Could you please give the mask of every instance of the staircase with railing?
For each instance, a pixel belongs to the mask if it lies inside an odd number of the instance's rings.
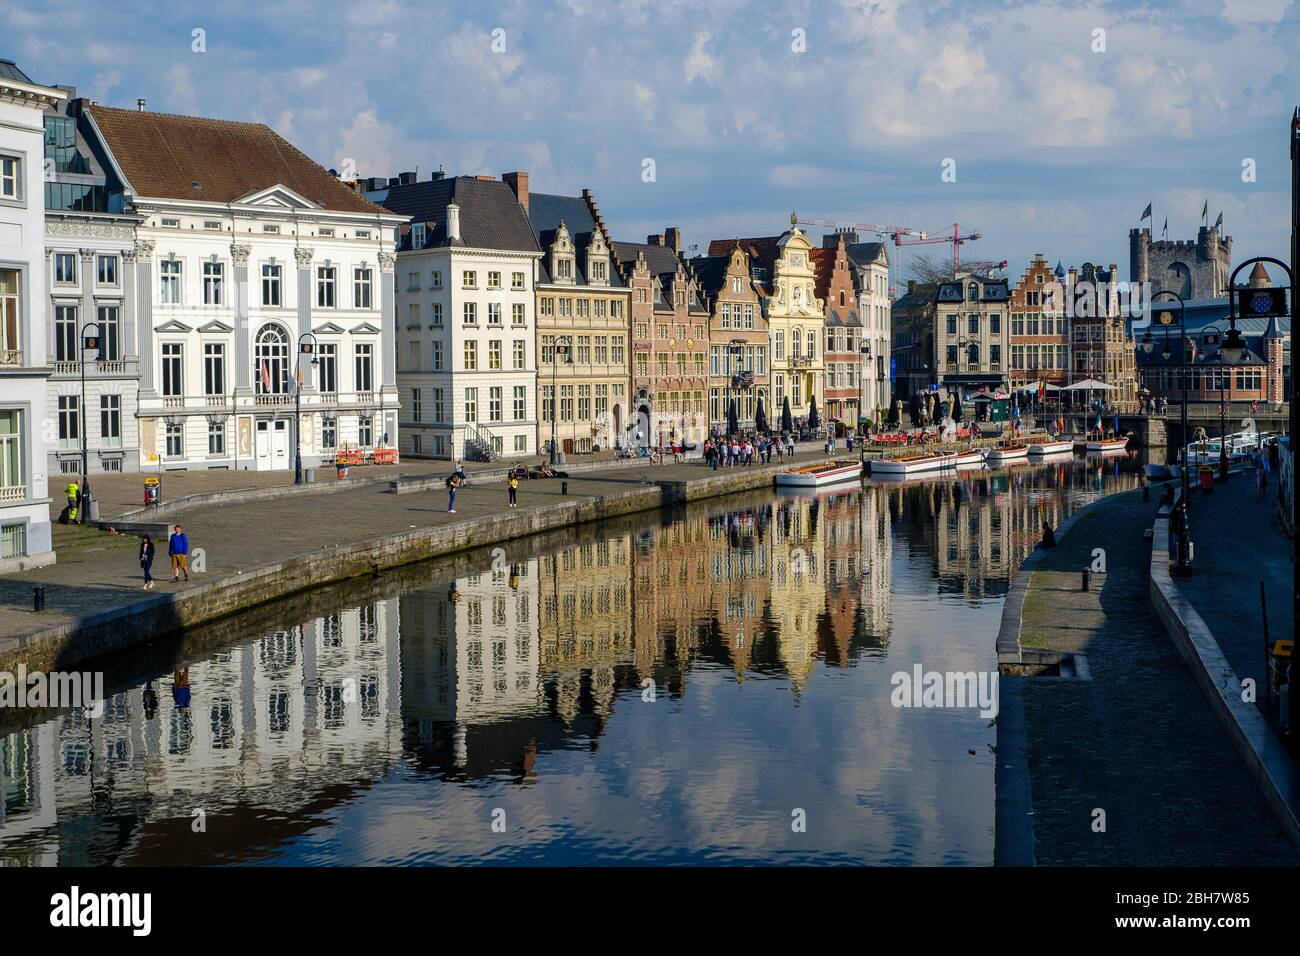
[[[488,429],[482,426],[474,424],[466,424],[464,435],[464,453],[463,457],[470,460],[491,462],[500,458],[501,454],[495,450],[496,436]]]

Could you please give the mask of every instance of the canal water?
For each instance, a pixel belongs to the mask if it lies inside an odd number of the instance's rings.
[[[974,707],[895,707],[893,675],[922,671],[996,673],[995,638],[1008,582],[1047,522],[1054,526],[1098,496],[1137,486],[1135,460],[1067,458],[1066,462],[859,487],[816,495],[754,493],[509,543],[291,599],[180,636],[105,671],[109,697],[100,715],[66,712],[0,737],[0,865],[317,864],[990,864],[994,840],[994,721]]]

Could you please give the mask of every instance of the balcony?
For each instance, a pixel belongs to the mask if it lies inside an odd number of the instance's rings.
[[[20,349],[5,349],[0,351],[0,366],[21,366],[23,363],[23,351]]]
[[[164,396],[163,401],[164,408],[173,409],[184,409],[185,405],[185,396]]]
[[[205,407],[210,409],[215,408],[223,409],[227,407],[227,401],[225,395],[207,395],[205,398]]]
[[[356,400],[359,405],[371,405],[375,404],[375,394],[372,392],[356,392]]]
[[[339,401],[337,392],[324,392],[319,394],[318,398],[321,405],[337,406]]]
[[[127,362],[120,360],[100,360],[95,363],[97,373],[112,375],[119,375],[127,373]]]
[[[264,393],[255,395],[255,405],[259,407],[279,407],[293,404],[293,396],[288,393]]]
[[[21,501],[25,499],[27,495],[26,487],[21,484],[16,486],[0,486],[0,501],[8,502],[15,501]]]
[[[54,364],[54,373],[60,375],[79,375],[81,370],[81,363],[77,361],[56,361]]]

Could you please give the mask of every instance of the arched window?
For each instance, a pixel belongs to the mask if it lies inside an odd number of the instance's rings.
[[[288,392],[289,366],[288,356],[289,352],[288,338],[281,326],[268,324],[258,331],[255,343],[255,366],[254,370],[255,388],[257,394],[284,394]]]
[[[967,295],[968,300],[974,301],[978,299],[978,287],[976,283],[972,282],[968,284]]]
[[[969,346],[969,363],[972,368],[975,368],[979,366],[980,358],[980,348],[978,344],[973,344]]]

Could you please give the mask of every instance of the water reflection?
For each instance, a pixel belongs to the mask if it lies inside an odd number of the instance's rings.
[[[518,862],[582,863],[753,862],[987,863],[992,855],[992,729],[972,711],[900,711],[889,707],[889,676],[918,662],[941,669],[992,669],[1000,597],[1046,521],[1055,526],[1089,499],[1137,484],[1129,461],[1073,461],[805,496],[763,493],[510,545],[467,572],[448,563],[427,565],[373,598],[267,629],[251,617],[245,634],[116,691],[99,719],[72,712],[1,738],[0,862],[11,864]],[[790,830],[794,808],[807,812],[808,832]],[[496,810],[505,813],[505,834],[490,827]]]

